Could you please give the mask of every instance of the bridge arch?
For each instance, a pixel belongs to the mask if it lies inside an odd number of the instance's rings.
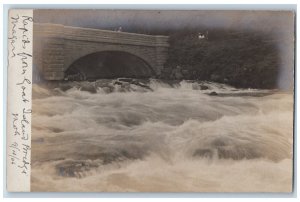
[[[109,51],[117,51],[129,53],[141,59],[153,69],[156,75],[160,75],[162,69],[167,59],[169,45],[167,36],[150,35],[122,32],[118,32],[107,30],[93,29],[87,28],[66,26],[58,24],[38,23],[34,23],[34,32],[35,42],[33,46],[34,63],[41,73],[42,77],[46,80],[64,80],[66,70],[77,60],[85,56],[96,52]]]
[[[65,69],[65,78],[78,79],[86,79],[113,78],[117,77],[144,78],[149,78],[155,75],[155,69],[144,59],[134,54],[128,52],[126,51],[106,50],[104,51],[99,51],[85,55],[77,59],[71,64]],[[79,76],[82,78],[75,78]]]

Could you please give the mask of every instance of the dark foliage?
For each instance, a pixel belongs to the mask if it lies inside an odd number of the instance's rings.
[[[183,74],[183,79],[193,79],[206,80],[230,84],[237,87],[248,88],[276,88],[277,75],[279,70],[278,51],[275,42],[270,36],[252,32],[242,32],[223,30],[216,30],[204,31],[205,35],[205,39],[198,39],[199,32],[191,30],[177,31],[170,35],[170,40],[169,57],[164,69],[162,77],[167,78],[171,73],[173,69],[179,66]]]

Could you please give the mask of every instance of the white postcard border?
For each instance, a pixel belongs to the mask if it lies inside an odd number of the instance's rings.
[[[6,158],[7,162],[7,190],[13,192],[25,192],[30,191],[31,156],[31,124],[32,102],[32,51],[33,15],[33,10],[29,9],[15,9],[9,11],[8,34],[8,72],[7,108],[7,148],[6,146],[7,152]]]

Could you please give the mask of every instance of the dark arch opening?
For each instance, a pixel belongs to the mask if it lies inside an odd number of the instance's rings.
[[[133,78],[149,78],[155,75],[155,73],[151,67],[144,60],[139,57],[132,54],[126,52],[116,51],[101,51],[84,56],[73,62],[65,72],[65,77],[69,80],[86,80],[107,79],[118,78],[122,77]]]

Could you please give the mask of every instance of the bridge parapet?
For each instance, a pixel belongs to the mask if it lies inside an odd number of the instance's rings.
[[[122,44],[139,45],[148,46],[156,46],[169,47],[168,38],[170,37],[155,35],[157,36],[123,32],[119,32],[115,31],[85,28],[67,26],[56,24],[46,24],[35,23],[34,25],[36,32],[33,33],[35,34],[48,37],[55,37],[67,39],[72,40],[79,40],[101,42],[113,43]]]

